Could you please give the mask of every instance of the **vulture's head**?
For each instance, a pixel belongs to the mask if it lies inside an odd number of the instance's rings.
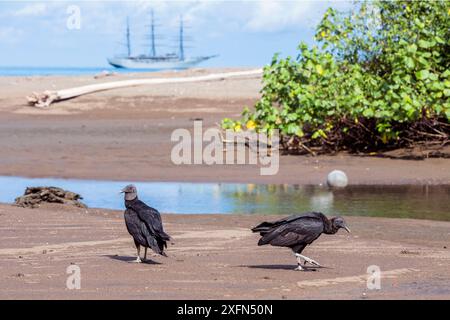
[[[137,196],[137,191],[136,187],[132,184],[125,186],[121,191],[122,194],[123,192],[125,196],[125,200],[134,200]]]
[[[343,218],[341,217],[334,217],[336,218],[332,218],[331,220],[333,228],[333,229],[336,232],[341,228],[345,229],[349,234],[350,232],[350,230],[346,224]]]

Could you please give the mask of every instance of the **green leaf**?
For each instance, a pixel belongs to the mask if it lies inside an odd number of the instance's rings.
[[[413,44],[412,44],[408,46],[407,51],[410,53],[415,53],[417,50],[417,45]]]
[[[374,116],[374,113],[372,109],[365,109],[363,112],[363,116],[366,117],[368,117],[369,118]]]
[[[410,57],[406,57],[405,59],[405,63],[406,65],[409,69],[413,69],[415,66],[414,60]]]
[[[287,133],[292,134],[292,135],[297,134],[299,130],[301,130],[297,124],[292,123],[287,126]]]
[[[445,44],[446,43],[443,39],[438,36],[435,37],[436,42],[440,43],[441,44]]]
[[[427,79],[429,75],[429,71],[425,69],[420,71],[419,71],[415,73],[417,79],[422,80],[423,80]]]
[[[316,71],[319,75],[323,75],[324,71],[323,67],[319,64],[317,64],[316,67]]]
[[[427,48],[431,47],[431,43],[427,41],[423,40],[419,40],[418,43],[419,47],[423,48]]]

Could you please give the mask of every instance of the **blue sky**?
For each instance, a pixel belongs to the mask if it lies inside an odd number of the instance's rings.
[[[260,66],[268,63],[275,52],[279,52],[285,55],[294,55],[298,44],[302,40],[313,44],[314,27],[329,6],[344,10],[351,8],[351,4],[346,1],[278,1],[265,0],[255,1],[126,1],[0,1],[0,66],[47,66],[94,67],[107,66],[106,57],[126,52],[120,43],[125,41],[126,16],[130,18],[132,49],[133,54],[143,53],[149,50],[145,38],[150,18],[150,9],[154,10],[158,25],[156,32],[162,36],[160,52],[173,51],[177,32],[179,16],[183,15],[185,22],[189,27],[185,32],[194,40],[186,50],[186,55],[202,55],[219,54],[218,58],[213,59],[202,66]],[[67,22],[71,15],[67,8],[75,4],[80,10],[80,29],[71,29],[67,27]]]

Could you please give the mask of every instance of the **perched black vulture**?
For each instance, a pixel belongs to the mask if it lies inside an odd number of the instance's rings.
[[[161,255],[166,256],[163,249],[167,247],[167,243],[170,239],[169,235],[164,232],[161,217],[157,210],[148,206],[137,198],[137,188],[133,185],[128,185],[120,191],[125,194],[125,205],[126,209],[124,215],[126,226],[128,231],[133,238],[137,249],[137,258],[135,262],[141,262],[140,255],[140,247],[143,246],[145,248],[144,261],[146,260],[147,248],[151,248],[155,252]]]
[[[273,222],[264,222],[253,228],[252,231],[257,232],[262,236],[258,243],[259,246],[269,244],[275,246],[288,247],[292,249],[297,259],[298,266],[295,270],[304,270],[301,265],[301,259],[304,259],[304,266],[308,262],[313,265],[320,266],[317,262],[301,254],[305,247],[317,239],[322,233],[329,234],[335,234],[340,228],[344,228],[348,233],[350,231],[342,217],[336,217],[329,219],[323,214],[318,212],[309,212],[303,214],[295,215]]]

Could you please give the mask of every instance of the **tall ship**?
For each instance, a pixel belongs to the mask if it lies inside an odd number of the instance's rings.
[[[185,57],[185,39],[183,21],[182,17],[180,17],[178,44],[178,53],[167,53],[159,56],[156,51],[155,34],[155,28],[154,15],[152,10],[151,14],[150,37],[151,43],[150,50],[150,54],[132,55],[131,51],[129,19],[127,17],[126,36],[126,42],[127,54],[107,59],[109,64],[117,68],[139,69],[143,69],[151,71],[162,70],[177,70],[190,68],[212,58],[218,55],[191,57]]]

